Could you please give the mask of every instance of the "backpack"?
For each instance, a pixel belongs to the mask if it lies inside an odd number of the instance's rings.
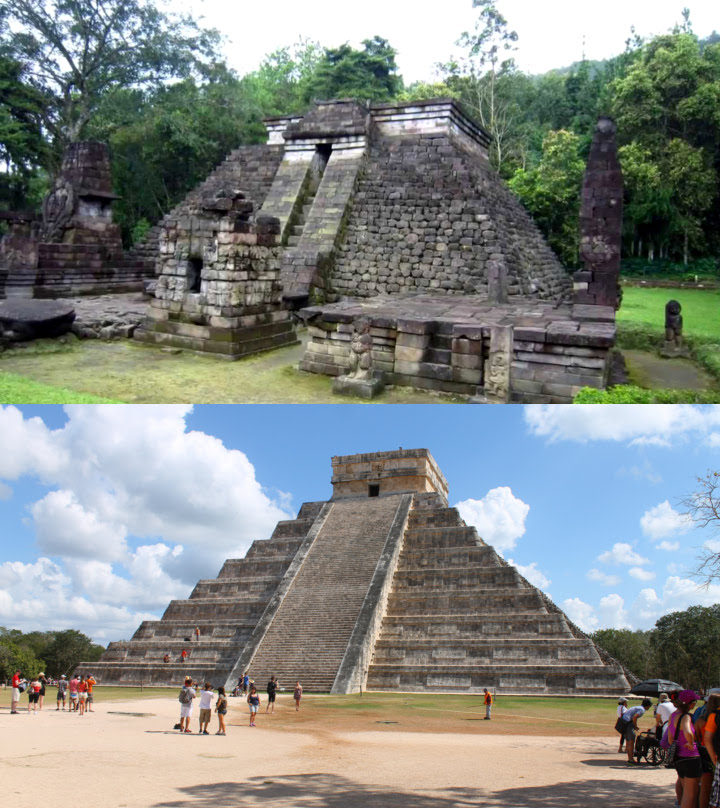
[[[180,703],[184,704],[188,704],[193,700],[187,687],[183,687],[179,694],[178,699]]]

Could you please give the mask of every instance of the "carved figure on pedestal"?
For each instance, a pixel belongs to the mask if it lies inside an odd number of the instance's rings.
[[[43,216],[42,239],[46,242],[55,242],[61,240],[64,231],[72,218],[75,209],[76,193],[71,183],[60,176],[55,182],[52,190],[44,200],[42,211]]]
[[[354,327],[355,332],[350,344],[350,365],[347,377],[353,379],[368,380],[372,378],[372,337],[370,334],[370,322],[364,319],[360,319],[355,322]]]
[[[486,397],[490,400],[496,400],[507,401],[509,392],[509,365],[508,358],[504,352],[497,352],[490,355],[487,365],[485,384]]]
[[[665,341],[660,354],[667,357],[688,356],[689,352],[685,346],[682,336],[683,320],[681,312],[682,308],[680,303],[676,300],[671,300],[666,304],[665,311]]]

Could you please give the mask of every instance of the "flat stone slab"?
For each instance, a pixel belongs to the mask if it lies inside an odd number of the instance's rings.
[[[712,390],[714,383],[712,377],[690,360],[682,358],[664,359],[651,352],[632,350],[622,350],[629,371],[634,377],[633,382],[652,389]]]
[[[383,295],[370,298],[348,299],[327,305],[306,307],[298,314],[308,325],[318,319],[328,322],[351,323],[360,317],[368,318],[373,326],[396,329],[416,333],[431,333],[435,331],[450,334],[460,326],[481,328],[483,337],[489,338],[491,326],[510,325],[515,328],[515,338],[537,340],[544,332],[548,342],[571,345],[609,347],[614,344],[616,329],[614,320],[608,321],[608,308],[585,306],[578,317],[571,303],[555,303],[513,296],[507,304],[492,304],[483,296],[461,296],[422,294]],[[598,314],[597,320],[591,319],[591,311],[595,307]]]
[[[68,333],[76,316],[73,306],[63,301],[30,299],[18,297],[12,297],[0,302],[0,329],[5,337],[11,340],[26,340],[44,337],[56,337]]]
[[[333,381],[332,390],[335,394],[359,397],[366,399],[371,399],[383,392],[385,385],[383,381],[379,376],[371,379],[358,379],[345,376],[338,376]]]

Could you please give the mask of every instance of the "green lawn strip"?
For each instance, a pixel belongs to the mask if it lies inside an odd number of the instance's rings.
[[[87,393],[79,393],[63,387],[57,387],[32,380],[14,373],[8,373],[0,371],[0,402],[4,404],[61,404],[84,403],[119,403],[118,399],[111,399]]]
[[[179,684],[176,688],[154,688],[112,687],[94,686],[93,697],[96,702],[117,702],[138,699],[169,698],[177,699],[180,688]],[[55,709],[57,698],[57,688],[53,686],[47,686],[43,709]],[[0,706],[9,707],[11,698],[11,688],[5,687],[0,690]],[[21,694],[20,709],[27,709],[28,700],[26,692]]]
[[[623,301],[617,315],[618,327],[623,328],[626,324],[650,326],[650,333],[657,334],[662,341],[664,332],[665,314],[665,306],[669,300],[674,299],[679,301],[682,307],[684,334],[688,340],[699,338],[703,341],[712,341],[720,343],[720,290],[672,289],[625,287],[623,291]]]

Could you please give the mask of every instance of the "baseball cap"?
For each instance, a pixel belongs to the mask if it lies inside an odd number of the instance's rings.
[[[682,690],[678,695],[678,701],[684,704],[689,704],[695,701],[697,701],[701,698],[698,694],[691,690]]]

